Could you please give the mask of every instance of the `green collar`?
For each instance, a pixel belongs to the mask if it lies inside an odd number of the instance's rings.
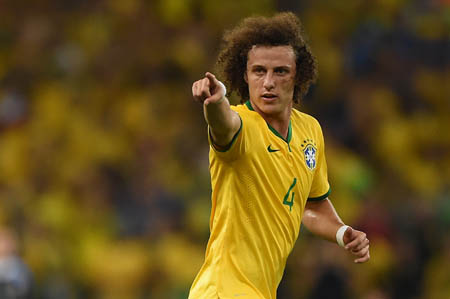
[[[248,108],[249,110],[254,111],[255,111],[252,106],[249,100],[245,102],[245,104]]]
[[[268,123],[266,122],[269,128],[275,135],[283,140],[289,144],[289,141],[290,143],[292,137],[292,133],[291,120],[289,121],[288,134],[287,139],[286,139],[276,130]],[[248,108],[249,110],[254,111],[255,111],[252,106],[249,100],[245,102],[245,104]]]

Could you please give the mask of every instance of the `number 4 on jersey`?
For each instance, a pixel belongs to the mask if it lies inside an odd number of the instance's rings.
[[[290,194],[292,190],[296,184],[297,180],[298,179],[294,178],[293,182],[290,187],[288,191],[284,197],[283,202],[283,204],[288,205],[290,207],[290,211],[292,211],[292,207],[294,203],[294,200],[295,192],[292,192],[292,196],[290,202],[288,199]]]

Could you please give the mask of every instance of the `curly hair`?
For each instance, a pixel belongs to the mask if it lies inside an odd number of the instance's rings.
[[[317,75],[317,65],[316,60],[312,53],[303,36],[303,31],[301,23],[297,16],[289,12],[286,12],[277,14],[271,18],[263,17],[250,17],[242,20],[240,24],[230,31],[224,33],[222,50],[220,51],[217,62],[217,67],[224,81],[229,88],[229,93],[235,91],[241,96],[241,103],[245,102],[249,97],[249,93],[248,84],[244,81],[244,76],[247,66],[248,53],[254,45],[263,46],[279,46],[290,45],[293,49],[296,56],[296,75],[293,99],[296,104],[306,93],[310,85],[315,82]]]

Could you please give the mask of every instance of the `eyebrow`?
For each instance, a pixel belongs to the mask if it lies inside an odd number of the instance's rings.
[[[290,65],[279,65],[281,66],[276,66],[272,68],[274,69],[290,69],[293,67]],[[257,64],[253,64],[255,65],[251,65],[250,68],[266,68],[268,67],[263,65]]]
[[[291,69],[291,66],[287,65],[282,65],[284,66],[279,66],[273,68],[275,69]]]

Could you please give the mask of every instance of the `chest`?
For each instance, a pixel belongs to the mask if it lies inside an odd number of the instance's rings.
[[[267,129],[268,130],[261,130],[252,137],[252,155],[254,158],[254,163],[260,163],[260,168],[274,185],[281,186],[282,189],[290,188],[305,200],[308,196],[318,164],[319,158],[319,154],[317,138],[311,132],[305,131],[292,131],[290,140],[283,139]]]

